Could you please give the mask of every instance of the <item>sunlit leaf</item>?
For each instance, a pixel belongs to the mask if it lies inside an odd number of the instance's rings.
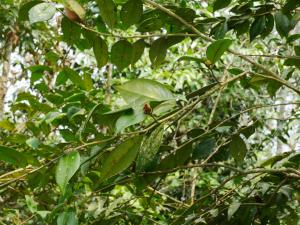
[[[127,112],[120,116],[116,122],[116,130],[117,132],[121,132],[126,128],[132,125],[137,124],[141,122],[146,118],[146,113],[145,115],[143,111],[143,107],[142,104],[139,108],[137,105],[133,111]]]
[[[42,21],[46,21],[52,18],[56,11],[56,9],[52,3],[41,3],[34,6],[29,10],[28,14],[30,23],[40,22]]]
[[[232,219],[231,218],[234,214],[239,208],[241,204],[240,202],[234,202],[229,206],[228,211],[228,220]]]
[[[76,15],[78,15],[81,20],[83,20],[85,16],[86,12],[84,8],[80,5],[81,4],[77,2],[79,1],[73,0],[64,0],[64,2],[68,9],[69,9],[76,13]]]
[[[27,140],[26,139],[26,144],[33,149],[37,149],[41,143],[40,142],[38,138],[34,137],[32,138],[31,138]]]
[[[156,81],[145,79],[134,79],[120,86],[116,87],[116,88],[120,93],[124,99],[128,104],[142,104],[148,101],[163,101],[173,99],[175,98],[171,91],[165,86]]]
[[[29,16],[28,13],[31,8],[43,2],[39,0],[34,0],[36,1],[31,1],[27,2],[21,6],[19,11],[18,18],[18,19],[22,21],[29,20]]]
[[[153,109],[153,114],[156,115],[161,115],[169,111],[177,106],[176,100],[168,100],[166,101],[165,101],[161,103],[155,107]]]

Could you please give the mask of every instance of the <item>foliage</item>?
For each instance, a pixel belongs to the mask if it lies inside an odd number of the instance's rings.
[[[300,224],[299,191],[300,179],[299,156],[299,81],[300,49],[297,27],[300,5],[297,0],[277,1],[240,0],[191,1],[112,0],[80,1],[70,0],[47,2],[33,0],[16,4],[5,0],[0,6],[8,16],[1,15],[1,47],[5,48],[5,43],[12,34],[18,38],[13,51],[24,59],[29,53],[33,59],[25,62],[16,62],[22,67],[22,76],[29,82],[29,88],[15,93],[15,98],[8,104],[9,110],[0,123],[0,186],[1,194],[0,219],[3,224],[221,224]],[[282,144],[290,151],[282,153]],[[276,129],[272,128],[272,121],[277,123]]]

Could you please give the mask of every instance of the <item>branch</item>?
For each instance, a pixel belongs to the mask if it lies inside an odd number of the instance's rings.
[[[152,175],[165,174],[175,172],[178,170],[195,168],[199,168],[199,167],[203,168],[208,167],[222,167],[233,171],[243,175],[259,173],[263,173],[274,174],[278,173],[285,174],[289,177],[291,173],[291,177],[300,178],[300,171],[291,168],[281,169],[268,169],[262,168],[252,169],[247,171],[241,170],[235,167],[229,165],[217,163],[208,163],[204,164],[202,164],[204,163],[198,164],[186,165],[177,167],[167,170],[160,171],[142,172],[141,175]]]
[[[247,57],[259,57],[272,58],[287,59],[296,59],[300,60],[300,56],[286,56],[271,54],[270,55],[266,54],[239,54]]]

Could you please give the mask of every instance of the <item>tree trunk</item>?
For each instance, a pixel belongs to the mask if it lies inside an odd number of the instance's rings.
[[[110,104],[111,100],[111,87],[113,67],[111,63],[109,63],[107,67],[107,76],[105,86],[105,98],[104,100],[105,104]]]
[[[12,40],[11,35],[8,35],[7,41],[4,47],[3,59],[3,63],[2,72],[0,79],[0,120],[2,120],[4,116],[4,112],[5,98],[7,90],[8,77],[10,72],[10,66],[12,47]]]

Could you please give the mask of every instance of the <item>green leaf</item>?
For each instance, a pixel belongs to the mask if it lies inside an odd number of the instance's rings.
[[[274,25],[274,18],[272,14],[266,14],[265,17],[266,18],[265,27],[264,31],[261,33],[261,37],[263,37],[263,38],[267,36],[273,31]]]
[[[293,194],[295,193],[295,189],[294,189],[291,187],[287,185],[285,185],[281,187],[280,188],[278,191],[280,193],[286,196],[289,201],[291,201],[293,198]]]
[[[146,46],[144,41],[145,40],[141,39],[137,41],[132,44],[132,51],[131,60],[130,64],[133,65],[140,59],[143,54],[145,47]]]
[[[63,212],[58,215],[57,221],[57,225],[78,225],[78,220],[76,216],[75,212]]]
[[[77,24],[73,22],[66,17],[63,17],[61,24],[61,27],[63,35],[63,41],[71,45],[75,44],[75,42],[79,40],[81,35],[81,27]]]
[[[52,63],[53,64],[57,63],[57,62],[59,59],[60,58],[58,54],[52,51],[50,51],[46,53],[45,56],[45,60],[47,60],[47,61]]]
[[[239,130],[241,134],[242,133],[246,138],[248,138],[253,134],[254,134],[256,130],[257,122],[253,123],[253,124],[249,126],[243,127]]]
[[[227,7],[231,2],[231,0],[215,0],[213,4],[213,11],[216,11],[223,8]]]
[[[52,18],[56,11],[56,9],[52,3],[41,3],[34,6],[29,10],[28,15],[30,23],[40,22],[42,21],[46,21]]]
[[[67,74],[65,70],[62,70],[57,76],[55,82],[55,86],[59,86],[65,84],[68,79],[68,78]]]
[[[56,182],[60,188],[61,192],[64,193],[66,189],[66,187],[69,181],[79,168],[80,166],[80,154],[76,151],[74,151],[70,153],[60,158],[60,159],[57,166],[55,176]]]
[[[35,0],[37,1],[33,1],[27,2],[21,6],[19,11],[18,18],[19,20],[24,21],[29,20],[29,16],[28,13],[31,8],[43,2],[39,0]]]
[[[146,116],[143,111],[143,105],[139,106],[141,107],[134,107],[136,108],[132,111],[126,112],[121,116],[120,116],[116,122],[116,132],[121,132],[126,128],[135,124],[137,124],[143,121],[146,117]]]
[[[283,6],[282,11],[285,13],[289,13],[293,10],[299,7],[300,5],[300,1],[298,0],[287,0],[285,5]]]
[[[295,41],[299,39],[300,39],[300,34],[292,34],[294,35],[290,35],[287,39],[287,43],[290,43]]]
[[[294,46],[294,49],[296,56],[300,56],[300,45],[296,46]]]
[[[108,47],[106,43],[102,38],[98,37],[96,37],[93,42],[93,49],[94,53],[97,63],[98,67],[100,68],[104,66],[108,61]]]
[[[31,83],[33,83],[38,80],[42,78],[44,75],[45,71],[49,71],[47,72],[51,73],[53,72],[51,68],[47,66],[39,65],[34,65],[36,66],[31,66],[27,68],[31,71],[31,74],[30,79]]]
[[[121,107],[120,109],[112,111],[109,111],[102,114],[106,115],[110,115],[123,113],[132,111],[132,107],[130,106],[123,106],[125,107]]]
[[[239,36],[248,32],[250,24],[250,21],[248,20],[244,20],[242,23],[237,26],[236,26],[234,30],[236,31],[237,36]]]
[[[213,138],[208,138],[200,143],[196,146],[194,151],[193,152],[193,156],[192,154],[193,159],[203,159],[209,156],[213,150],[215,146],[216,142],[217,141]]]
[[[167,53],[167,49],[173,45],[174,45],[182,41],[184,39],[181,37],[171,37],[167,38],[163,37],[158,39],[153,42],[150,48],[149,55],[151,61],[153,66],[157,66],[163,63]]]
[[[42,216],[40,217],[44,219],[48,216],[47,215],[51,213],[51,211],[43,210],[38,210],[36,213],[40,216]]]
[[[184,61],[189,61],[187,62],[193,61],[200,65],[200,64],[204,64],[205,63],[205,59],[201,58],[194,57],[190,56],[182,56],[176,60],[177,62]]]
[[[137,172],[146,171],[154,165],[153,161],[155,160],[156,156],[157,153],[163,141],[164,128],[163,125],[161,125],[155,129],[149,136],[145,137],[144,141],[142,143],[141,148],[139,154],[137,158],[136,167]]]
[[[142,22],[140,22],[138,30],[140,32],[151,32],[156,31],[163,27],[164,25],[164,24],[161,18],[157,17],[159,16],[149,17],[143,18],[146,13],[144,13],[142,18]]]
[[[192,143],[188,143],[190,144],[185,145],[182,147],[178,148],[174,151],[163,158],[156,167],[154,171],[158,171],[171,169],[182,165],[191,157],[193,150]]]
[[[63,96],[62,96],[58,94],[54,94],[50,93],[51,94],[45,94],[44,97],[50,102],[56,105],[60,105],[61,104],[65,101],[64,100]]]
[[[232,219],[231,218],[234,214],[239,208],[241,204],[240,202],[234,202],[229,206],[228,211],[228,220]]]
[[[38,210],[38,206],[37,202],[35,202],[32,196],[26,195],[25,194],[25,198],[27,206],[31,213],[36,213],[42,217],[44,220],[46,217],[48,213],[49,215],[50,211],[40,211]]]
[[[250,41],[252,41],[256,38],[255,37],[263,33],[265,29],[266,25],[266,20],[265,16],[259,16],[261,17],[256,17],[254,21],[251,25],[250,30]]]
[[[243,161],[245,157],[247,152],[247,148],[245,143],[243,139],[238,135],[234,135],[230,143],[229,149],[232,156],[238,163],[243,162]]]
[[[134,79],[120,86],[116,87],[116,88],[120,93],[121,95],[128,104],[133,104],[140,105],[150,101],[163,101],[168,100],[175,99],[175,97],[172,93],[167,87],[160,83],[156,81],[145,79]]]
[[[65,74],[68,78],[68,79],[72,81],[72,83],[81,88],[84,88],[83,84],[83,80],[82,79],[77,72],[76,73],[73,69],[69,68],[64,68]]]
[[[280,11],[275,14],[275,18],[276,28],[281,37],[287,37],[290,31],[293,27],[291,19],[291,16],[283,13],[283,12]]]
[[[273,97],[277,94],[276,93],[280,88],[281,86],[282,88],[282,83],[279,82],[275,80],[270,80],[268,81],[267,90],[268,92],[271,97]]]
[[[122,40],[120,41],[119,41],[112,46],[111,53],[111,60],[113,64],[117,66],[117,68],[121,71],[125,68],[130,65],[131,61],[132,53],[133,51],[131,43],[127,42],[129,41]]]
[[[153,115],[157,115],[158,116],[162,115],[167,112],[176,107],[177,105],[176,100],[174,99],[170,100],[168,100],[161,103],[153,108]]]
[[[19,152],[11,148],[3,146],[0,145],[0,160],[11,164],[16,166],[21,167],[25,166],[27,163],[25,155],[21,152]]]
[[[140,146],[143,136],[141,135],[126,140],[121,144],[119,145],[104,158],[102,165],[99,171],[100,173],[101,181],[103,181],[111,177],[120,173],[129,167],[136,157],[137,154],[140,148]]]
[[[79,115],[85,115],[86,113],[85,109],[73,106],[69,108],[67,112],[67,116],[70,121],[73,120],[74,120],[75,117]]]
[[[228,30],[228,25],[227,21],[223,21],[225,22],[221,22],[217,24],[217,25],[212,28],[210,34],[216,39],[220,39],[224,38],[224,37]]]
[[[33,197],[28,195],[25,195],[25,200],[28,208],[31,213],[35,213],[37,212],[37,208],[38,204],[34,201]]]
[[[128,27],[134,24],[136,24],[140,21],[143,11],[143,4],[141,0],[130,0],[126,2],[122,7],[120,14],[121,19],[126,26]]]
[[[78,140],[78,139],[74,133],[74,132],[71,131],[67,129],[62,129],[64,130],[59,130],[60,134],[63,138],[65,141],[70,142],[77,142]]]
[[[167,52],[167,49],[165,44],[165,40],[162,38],[160,38],[153,42],[153,43],[150,48],[149,55],[151,62],[153,66],[157,66],[161,64],[164,60],[166,56]]]
[[[290,58],[288,59],[286,59],[284,63],[284,65],[289,66],[295,66],[300,69],[300,59],[296,59]]]
[[[206,52],[207,58],[212,64],[216,63],[221,57],[224,53],[226,51],[227,51],[232,43],[232,40],[228,39],[221,39],[223,40],[218,40],[209,45]]]
[[[26,139],[26,144],[33,149],[37,149],[40,145],[41,144],[38,138],[34,137],[32,138],[31,138],[27,140]]]
[[[263,167],[269,166],[269,164],[272,168],[273,166],[273,165],[282,160],[287,158],[288,157],[293,153],[291,152],[286,152],[273,156],[262,162],[260,166]]]
[[[117,14],[117,9],[113,1],[111,0],[97,0],[97,2],[100,12],[100,14],[103,20],[110,28],[114,28],[116,22]]]

